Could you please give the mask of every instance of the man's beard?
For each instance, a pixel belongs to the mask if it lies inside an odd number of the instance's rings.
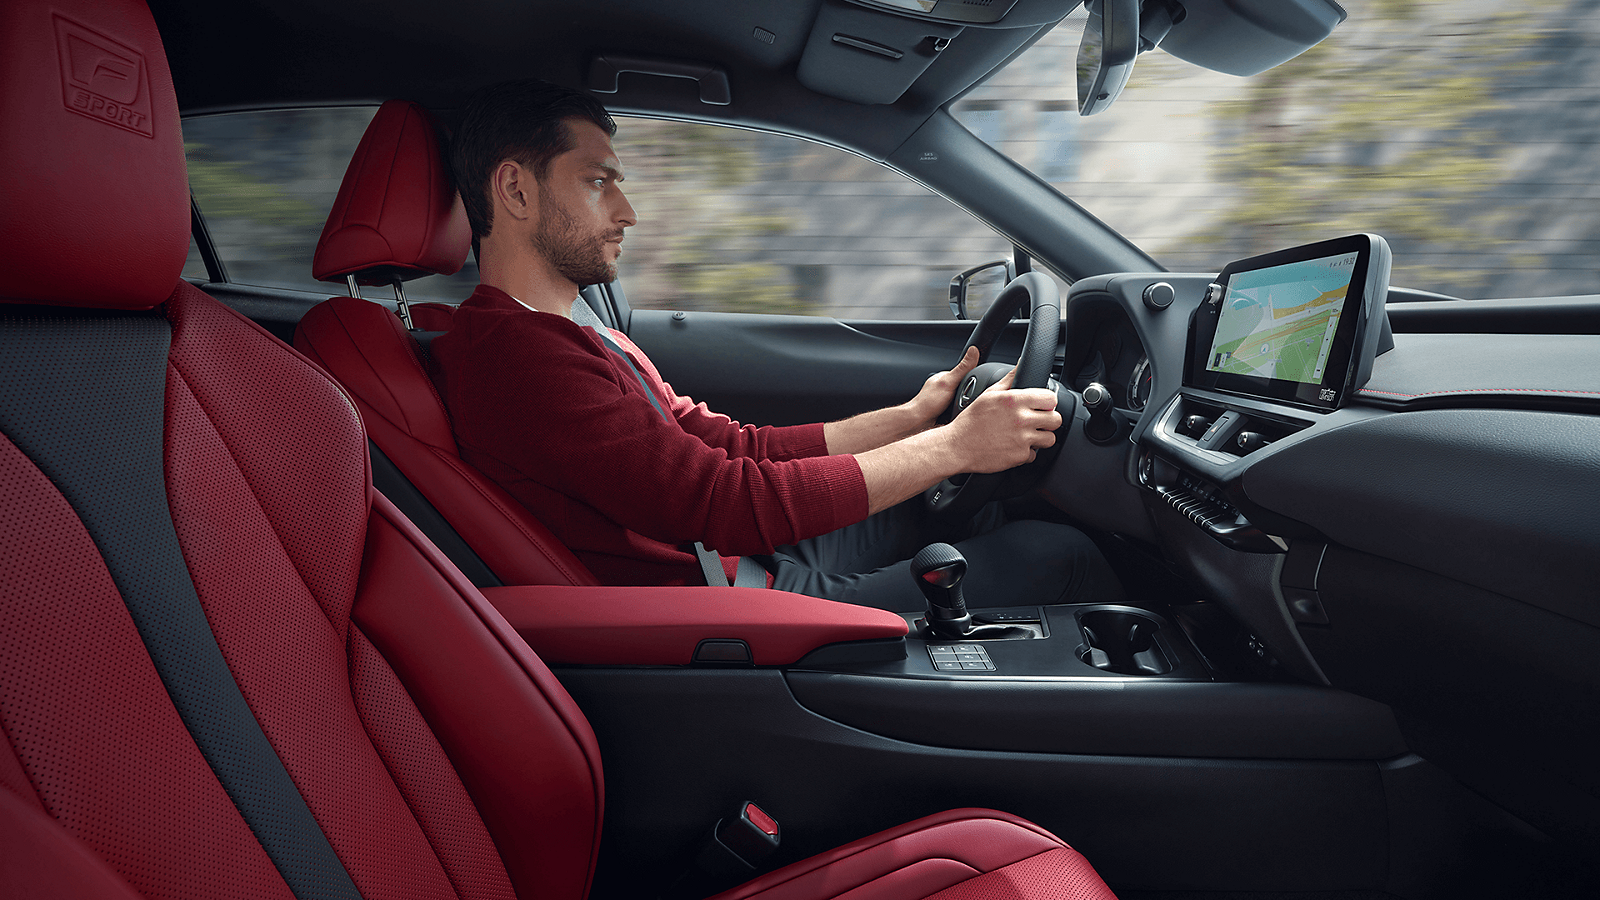
[[[574,217],[550,198],[547,193],[540,192],[540,223],[533,237],[533,246],[562,276],[580,286],[615,281],[618,273],[616,264],[607,261],[605,250],[607,240],[622,236],[620,232],[608,234],[585,234]]]

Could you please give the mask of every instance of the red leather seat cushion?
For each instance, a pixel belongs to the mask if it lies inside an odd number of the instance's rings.
[[[990,810],[961,809],[923,818],[782,868],[717,896],[715,900],[934,900],[1116,900],[1114,895],[1082,856],[1045,830],[1021,818]]]

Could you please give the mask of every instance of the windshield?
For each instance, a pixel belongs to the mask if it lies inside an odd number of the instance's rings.
[[[1512,6],[1474,0],[1340,0],[1350,16],[1326,41],[1294,60],[1254,77],[1240,78],[1204,70],[1157,51],[1140,55],[1127,88],[1109,110],[1088,119],[1076,115],[1074,62],[1086,15],[1081,8],[951,110],[967,128],[1044,179],[1174,271],[1214,272],[1230,260],[1354,232],[1379,232],[1394,246],[1394,284],[1469,298],[1595,294],[1600,242],[1600,114],[1600,27],[1587,0],[1532,0]]]

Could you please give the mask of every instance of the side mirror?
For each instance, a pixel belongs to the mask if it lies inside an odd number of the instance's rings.
[[[949,294],[949,304],[955,319],[964,320],[980,318],[998,296],[1001,290],[1016,277],[1016,268],[1012,260],[1002,259],[984,263],[961,272],[950,281]]]
[[[1103,111],[1113,103],[1127,83],[1140,47],[1140,0],[1088,0],[1089,17],[1084,30],[1076,60],[1076,73],[1079,116],[1091,116]]]

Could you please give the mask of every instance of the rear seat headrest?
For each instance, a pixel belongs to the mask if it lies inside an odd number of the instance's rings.
[[[318,280],[338,281],[353,273],[361,285],[388,285],[395,275],[405,280],[429,274],[454,274],[463,266],[470,244],[470,231],[463,208],[452,185],[436,122],[422,106],[408,101],[390,100],[382,105],[365,132],[347,170],[314,256],[313,273]]]
[[[51,3],[0,3],[0,165],[5,187],[0,195],[0,241],[9,263],[0,293],[5,302],[146,310],[166,300],[174,291],[186,260],[190,230],[189,192],[177,104],[162,42],[143,0],[57,0]]]

